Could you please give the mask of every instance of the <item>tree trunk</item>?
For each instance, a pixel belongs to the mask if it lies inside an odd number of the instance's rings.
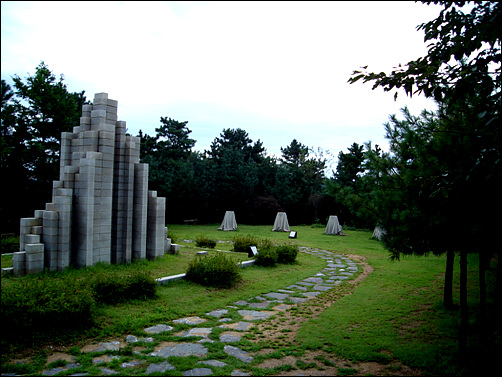
[[[479,289],[480,299],[479,318],[480,330],[481,338],[484,338],[485,334],[486,314],[486,275],[487,261],[489,264],[489,255],[481,251],[479,253]]]
[[[452,289],[453,279],[454,261],[455,255],[454,251],[449,250],[447,253],[446,268],[445,272],[444,295],[444,299],[443,304],[445,308],[453,308],[453,291]]]
[[[467,333],[469,317],[468,313],[467,292],[467,251],[461,251],[460,254],[460,303],[461,319],[459,333],[459,351],[460,361],[464,360],[467,355]]]
[[[498,251],[497,256],[498,254],[497,263],[496,277],[495,294],[495,305],[497,313],[497,317],[500,318],[502,317],[502,263],[501,265],[502,259],[502,251]]]

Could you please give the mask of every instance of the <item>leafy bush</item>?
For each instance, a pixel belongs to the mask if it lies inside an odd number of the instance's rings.
[[[280,245],[275,248],[278,255],[277,263],[287,264],[291,264],[295,262],[297,256],[299,251],[297,246],[295,245]]]
[[[1,288],[1,313],[2,333],[7,338],[24,336],[33,332],[50,332],[54,329],[63,330],[85,327],[93,323],[95,311],[95,302],[91,290],[82,283],[69,279],[60,280],[54,279],[45,279],[26,277],[10,285]]]
[[[248,253],[250,245],[251,246],[257,246],[259,242],[260,241],[256,238],[250,235],[239,235],[233,239],[233,251],[236,252],[241,252]]]
[[[105,304],[114,304],[130,300],[154,298],[156,294],[157,282],[147,272],[141,271],[134,271],[131,275],[127,276],[109,270],[105,270],[97,273],[92,280],[91,287],[97,302]]]
[[[208,255],[200,256],[196,256],[190,263],[185,278],[190,281],[206,286],[222,288],[229,288],[240,282],[242,279],[239,266],[231,259],[221,253],[217,253],[213,256]]]
[[[258,255],[256,255],[255,260],[257,265],[268,267],[272,267],[275,266],[278,260],[278,255],[275,247],[270,247],[268,248],[260,248],[258,251]]]
[[[6,237],[2,236],[1,241],[1,252],[2,254],[7,253],[13,253],[19,251],[19,236],[8,236]]]
[[[216,240],[211,239],[206,236],[202,235],[203,236],[198,236],[195,241],[195,242],[198,247],[202,247],[213,248],[216,246]]]

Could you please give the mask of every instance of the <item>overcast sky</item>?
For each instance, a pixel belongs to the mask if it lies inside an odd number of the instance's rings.
[[[389,71],[398,65],[427,54],[423,31],[416,31],[417,25],[437,17],[440,7],[411,2],[295,2],[61,2],[15,2],[1,1],[1,77],[11,84],[14,73],[24,78],[35,73],[35,69],[43,60],[57,77],[63,73],[69,92],[85,91],[89,101],[99,92],[105,92],[119,104],[119,119],[126,121],[129,134],[137,135],[140,129],[153,136],[162,116],[189,122],[190,136],[197,141],[195,150],[208,150],[212,141],[226,128],[243,128],[253,141],[262,140],[268,154],[281,155],[280,148],[288,146],[294,138],[306,146],[331,152],[335,157],[355,142],[361,144],[369,140],[386,148],[383,125],[406,104],[416,115],[424,108],[435,109],[434,103],[420,97],[408,99],[402,91],[395,102],[392,93],[386,93],[381,89],[372,90],[372,83],[347,84],[352,71],[366,65],[372,72]]]

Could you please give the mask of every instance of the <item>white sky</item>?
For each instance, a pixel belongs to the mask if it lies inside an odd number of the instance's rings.
[[[402,91],[395,103],[392,92],[386,93],[381,89],[371,90],[372,83],[347,84],[353,70],[365,65],[373,72],[389,72],[393,67],[425,55],[428,51],[421,32],[415,26],[436,18],[441,8],[412,2],[324,2],[101,2],[17,2],[1,1],[1,78],[12,84],[11,77],[16,74],[23,78],[35,74],[35,69],[43,60],[56,77],[63,73],[69,92],[85,91],[88,100],[92,100],[95,93],[106,92],[119,103],[119,119],[127,122],[128,132],[136,136],[139,130],[153,136],[162,116],[189,122],[190,136],[197,140],[196,150],[208,150],[212,141],[226,128],[243,128],[253,141],[261,140],[268,153],[280,155],[280,148],[288,146],[294,138],[305,145],[330,152],[335,157],[355,142],[360,144],[370,140],[386,149],[383,124],[407,104],[415,115],[425,108],[435,108],[431,101],[418,97],[409,100]]]

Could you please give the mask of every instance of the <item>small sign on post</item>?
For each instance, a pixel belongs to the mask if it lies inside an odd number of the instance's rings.
[[[250,246],[249,249],[248,253],[248,257],[252,257],[258,255],[257,247],[255,246]]]
[[[291,231],[289,235],[289,238],[297,238],[297,232],[295,231]]]

